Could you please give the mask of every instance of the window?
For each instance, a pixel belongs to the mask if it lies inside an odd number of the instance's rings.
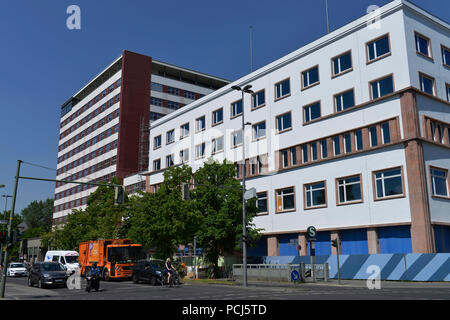
[[[441,45],[441,49],[443,65],[447,67],[450,67],[450,49],[446,47]]]
[[[186,98],[190,99],[195,100],[195,93],[193,92],[189,92],[191,91],[184,90],[183,94],[185,98]]]
[[[291,157],[291,165],[297,165],[297,151],[295,147],[294,147],[290,149]]]
[[[390,169],[379,171],[374,173],[375,185],[376,192],[375,195],[375,200],[386,198],[401,196],[403,195],[402,168],[396,168],[394,169]]]
[[[352,151],[351,142],[351,135],[350,133],[346,133],[343,135],[344,143],[344,152],[346,153],[350,153]]]
[[[205,116],[203,116],[201,117],[196,119],[196,130],[197,132],[205,130],[206,125]]]
[[[231,104],[231,118],[236,117],[241,114],[242,114],[242,107],[243,109],[242,99]]]
[[[160,148],[161,146],[161,135],[159,135],[155,137],[154,140],[154,149]]]
[[[280,190],[276,190],[276,206],[277,212],[282,212],[292,210],[296,209],[295,208],[295,192],[294,187],[284,189]]]
[[[384,35],[372,41],[371,41],[366,44],[367,59],[367,63],[370,63],[383,58],[391,54],[390,49],[389,35]]]
[[[311,146],[311,157],[313,161],[316,161],[318,159],[317,144],[318,143],[314,142],[310,144]]]
[[[371,97],[372,99],[376,99],[391,93],[394,91],[393,77],[394,76],[390,75],[389,76],[370,82],[370,87]]]
[[[303,145],[302,148],[302,163],[307,163],[308,161],[308,145]]]
[[[256,109],[265,105],[265,91],[264,89],[257,92],[252,95],[252,109]]]
[[[320,118],[321,114],[321,108],[320,101],[314,103],[303,107],[304,113],[304,123],[306,123],[318,118]]]
[[[240,175],[240,168],[239,164],[235,164],[236,178],[237,179],[239,179]]]
[[[238,130],[232,133],[231,139],[232,143],[232,147],[235,147],[241,144],[242,144],[242,129],[240,130]]]
[[[336,94],[334,97],[335,108],[336,112],[339,112],[351,107],[355,106],[354,94],[354,90],[352,89],[342,93]]]
[[[175,139],[174,129],[171,130],[166,133],[166,144],[174,143]]]
[[[424,92],[425,92],[431,95],[435,95],[435,79],[422,73],[419,73],[420,85],[420,89]]]
[[[327,140],[323,140],[320,142],[321,146],[321,158],[324,159],[328,157],[327,142]]]
[[[258,139],[262,138],[266,136],[266,125],[265,121],[263,121],[252,126],[253,130],[253,139]]]
[[[306,89],[314,85],[319,84],[319,69],[318,65],[302,72],[301,75],[302,86],[302,90]]]
[[[204,142],[196,146],[195,153],[196,159],[199,159],[204,157],[205,155],[205,144]]]
[[[381,124],[382,136],[382,143],[385,144],[390,143],[391,139],[390,138],[390,131],[389,124],[388,122]]]
[[[361,175],[352,176],[343,178],[337,178],[338,196],[338,204],[345,204],[358,202],[362,202],[361,181]]]
[[[289,78],[275,84],[275,100],[278,100],[289,95],[290,95],[290,80]]]
[[[289,154],[288,150],[283,150],[282,153],[282,162],[283,168],[285,168],[289,166]]]
[[[336,156],[340,154],[341,154],[340,142],[340,138],[341,137],[337,136],[333,138],[334,153],[335,155]]]
[[[157,171],[161,169],[161,159],[156,159],[158,160],[154,160],[153,163],[153,171]]]
[[[258,172],[260,175],[263,171],[263,163],[260,156],[257,156],[257,160]]]
[[[223,122],[223,110],[222,108],[214,111],[213,110],[212,117],[212,125],[217,125]]]
[[[185,163],[189,161],[189,149],[184,149],[180,151],[180,159],[181,163]]]
[[[326,185],[325,181],[321,181],[316,183],[304,185],[305,197],[305,209],[312,208],[316,208],[325,207],[327,206],[326,199]]]
[[[450,84],[447,84],[446,82],[446,89],[447,101],[450,102]]]
[[[355,144],[356,150],[362,150],[363,148],[362,136],[362,132],[361,130],[357,130],[355,133]]]
[[[257,206],[259,210],[259,214],[266,213],[268,212],[268,200],[267,191],[263,192],[261,192],[257,193]]]
[[[415,38],[416,52],[429,58],[432,58],[431,48],[431,44],[430,39],[416,32],[415,34]]]
[[[377,133],[377,129],[376,126],[374,126],[369,128],[370,142],[371,147],[374,147],[378,145]]]
[[[214,154],[223,151],[224,141],[224,140],[223,136],[218,138],[212,139],[212,153]]]
[[[292,125],[291,120],[291,112],[284,114],[276,117],[277,131],[279,133],[287,130],[291,128]]]
[[[166,167],[168,168],[174,165],[174,158],[173,154],[171,155],[166,156]]]
[[[349,51],[336,57],[331,59],[332,63],[332,77],[334,77],[344,73],[352,70],[352,64],[351,51]]]
[[[167,89],[167,93],[170,94],[175,95],[179,95],[179,90],[176,88],[175,88],[168,86]]]
[[[189,123],[188,123],[181,125],[180,130],[180,139],[182,139],[188,136],[189,136]]]
[[[448,189],[448,171],[449,170],[432,167],[430,167],[431,185],[432,191],[432,195],[434,196],[443,197],[447,197],[449,196]]]

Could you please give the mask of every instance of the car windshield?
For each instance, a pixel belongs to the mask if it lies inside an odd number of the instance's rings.
[[[11,264],[11,266],[9,267],[14,268],[25,268],[25,267],[24,265],[20,263],[15,263],[17,264]]]
[[[121,247],[114,247],[108,248],[108,259],[110,262],[121,263],[131,263],[143,258],[144,254],[145,255],[143,251],[141,246],[125,246]]]
[[[150,264],[153,269],[164,269],[165,267],[163,262],[157,261],[151,261],[151,263]]]
[[[67,263],[78,263],[78,256],[65,256],[66,262]]]
[[[44,271],[64,271],[63,267],[60,264],[56,263],[45,263],[41,265],[41,269]]]

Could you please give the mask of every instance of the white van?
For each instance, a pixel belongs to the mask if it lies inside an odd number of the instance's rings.
[[[79,269],[78,259],[79,255],[78,252],[74,251],[48,251],[45,256],[45,257],[44,261],[49,262],[58,262],[65,266],[66,267],[68,272],[70,273],[77,272]]]

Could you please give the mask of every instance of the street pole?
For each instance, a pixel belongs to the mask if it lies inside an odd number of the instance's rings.
[[[340,270],[339,259],[340,250],[339,249],[340,245],[340,241],[338,238],[337,243],[337,247],[336,245],[337,253],[337,264],[338,280],[338,284],[341,284]]]
[[[12,199],[12,203],[11,207],[10,216],[8,227],[8,241],[11,237],[11,231],[13,218],[14,214],[16,197],[19,177],[20,168],[22,160],[18,160],[17,163],[17,169],[15,179],[14,190]],[[0,298],[4,298],[5,294],[6,276],[6,267],[8,256],[8,245],[6,245],[4,257],[4,260],[5,268],[2,269],[2,277],[0,287]]]
[[[5,198],[5,205],[4,214],[4,218],[2,219],[6,220],[6,215],[7,203],[8,197],[13,197],[9,195],[3,195],[1,196]],[[3,259],[3,252],[4,248],[3,243],[1,243],[0,256],[0,265],[2,265]],[[5,225],[2,225],[2,230],[4,230]]]
[[[196,236],[194,236],[194,279],[198,279],[197,272],[196,254]]]
[[[245,91],[241,90],[242,96],[242,148],[243,168],[243,172],[242,183],[243,187],[242,192],[243,217],[243,286],[246,287],[247,285],[247,252],[246,235],[247,237],[246,228],[246,203],[244,195],[245,195],[245,190],[246,186],[245,185],[246,172],[245,149],[245,131],[244,112],[245,108],[244,107],[244,92]]]

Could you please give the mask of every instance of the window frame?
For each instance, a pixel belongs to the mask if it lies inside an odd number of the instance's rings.
[[[206,116],[204,115],[202,116],[201,116],[195,119],[195,133],[201,132],[206,130]],[[203,117],[204,119],[204,127],[202,129],[198,129],[198,120],[202,119]]]
[[[202,142],[196,145],[195,146],[195,160],[197,160],[205,158],[206,154],[206,143],[204,142]],[[203,155],[198,156],[197,151],[199,146],[201,146],[204,145],[203,151]]]
[[[319,64],[317,64],[315,65],[302,71],[301,71],[300,75],[301,87],[301,91],[303,91],[313,87],[320,84],[320,71]],[[309,85],[305,86],[303,77],[303,73],[304,74],[314,69],[317,68],[318,80],[312,84],[307,84]]]
[[[153,150],[155,150],[161,148],[162,144],[162,136],[160,133],[159,135],[154,137],[153,140]],[[159,146],[156,146],[155,142],[157,137],[161,138],[159,139],[160,141]]]
[[[437,94],[436,82],[435,78],[429,75],[419,71],[419,87],[420,91],[426,94],[437,97]],[[432,90],[433,92],[431,94],[425,91],[424,90],[423,85],[422,78],[427,78],[427,79],[432,81]]]
[[[266,121],[265,120],[252,124],[252,141],[257,141],[263,139],[265,139],[267,136],[267,130]],[[264,135],[259,137],[255,137],[255,126],[257,126],[264,123],[265,128],[264,129]]]
[[[180,163],[183,164],[188,163],[189,161],[189,148],[184,149],[180,150]],[[184,160],[184,155],[187,154],[187,158],[188,159]],[[184,152],[188,151],[187,152],[187,153]]]
[[[384,34],[370,40],[365,43],[366,59],[366,65],[368,65],[375,62],[383,59],[392,55],[392,48],[390,38],[390,34],[389,32]],[[379,40],[387,36],[388,40],[389,48],[389,52],[386,53],[375,58],[371,60],[369,60],[369,44],[370,44]]]
[[[224,135],[221,136],[212,138],[211,143],[211,154],[214,155],[220,153],[224,151],[225,145]],[[214,148],[216,145],[216,141],[220,139],[222,139],[222,149],[218,150],[214,150]]]
[[[302,107],[303,125],[312,123],[322,118],[322,109],[321,100],[317,100]],[[319,117],[312,119],[311,118],[311,113],[309,107],[317,105],[318,104],[319,106],[319,113],[320,113]],[[308,108],[310,114],[310,116],[309,114],[310,120],[308,121],[306,121],[306,112]]]
[[[265,106],[266,104],[266,100],[265,89],[263,89],[256,91],[251,97],[251,111],[253,111],[261,108]],[[255,96],[263,91],[264,99],[264,103],[260,105],[256,106],[254,106],[254,96]]]
[[[244,109],[244,104],[242,98],[230,103],[230,119],[232,119],[236,118],[240,116],[242,116],[243,112],[244,112],[243,107]],[[233,114],[233,106],[239,102],[240,100],[241,102],[241,108],[242,108],[241,112],[234,115]]]
[[[448,51],[449,52],[450,52],[450,48],[447,47],[441,44],[441,49],[442,63],[444,67],[449,68],[450,68],[450,61],[447,61],[447,64],[446,61],[444,59],[444,50]]]
[[[243,131],[242,129],[238,129],[231,132],[231,149],[236,148],[242,145],[243,143],[244,136],[243,135]],[[234,144],[234,135],[238,132],[240,131],[242,132],[241,137],[242,137],[242,141],[240,143]]]
[[[157,158],[159,159],[154,159],[153,162],[153,171],[156,172],[161,170],[161,158]],[[159,162],[159,169],[156,169],[155,171],[155,162]]]
[[[219,108],[215,110],[213,110],[211,114],[212,114],[211,125],[212,127],[222,124],[224,122],[224,118],[223,107]],[[215,112],[219,111],[220,109],[222,112],[222,120],[218,122],[214,123],[214,116]]]
[[[353,86],[352,88],[339,92],[333,95],[333,99],[334,111],[336,113],[341,113],[356,106],[355,93],[355,89]],[[338,107],[337,104],[336,98],[339,96],[341,96],[346,93],[352,91],[354,105],[347,108],[343,108],[343,106],[342,106],[342,110],[338,111],[337,108]],[[342,104],[343,104],[343,98],[342,100]]]
[[[445,83],[446,92],[447,102],[450,102],[450,83]]]
[[[279,134],[292,130],[292,112],[290,111],[283,113],[275,116],[275,122],[276,130],[276,134]],[[283,130],[280,130],[278,127],[278,118],[286,115],[289,114],[291,119],[291,126],[287,128],[283,128]]]
[[[352,50],[350,49],[346,51],[333,57],[330,59],[331,63],[331,79],[333,79],[350,72],[353,71],[353,65]],[[334,60],[337,59],[347,54],[351,54],[350,55],[351,68],[347,69],[336,74],[334,72]]]
[[[296,195],[295,186],[291,186],[289,187],[285,187],[277,189],[276,188],[274,193],[275,197],[275,213],[277,214],[281,213],[294,212],[296,211]],[[294,208],[288,209],[284,209],[284,201],[282,201],[282,210],[280,211],[278,207],[278,203],[277,198],[279,190],[280,191],[288,190],[289,189],[293,189]],[[280,197],[283,199],[284,197],[284,195]]]
[[[370,101],[374,101],[378,99],[382,99],[382,98],[394,93],[395,93],[396,89],[395,88],[394,74],[392,73],[389,74],[376,79],[369,81],[369,87]],[[373,97],[372,84],[375,82],[379,82],[382,80],[389,78],[390,76],[392,79],[392,83],[393,91],[387,94],[383,95],[382,96],[380,91],[379,93],[379,96],[376,98]]]
[[[261,191],[256,193],[257,197],[256,196],[257,200],[256,205],[258,208],[259,211],[258,203],[258,194],[265,194],[266,206],[267,210],[263,212],[260,211],[261,212],[256,213],[256,216],[261,216],[270,214],[269,213],[269,193],[266,189],[266,191]]]
[[[450,186],[449,169],[444,168],[435,166],[429,165],[429,171],[428,169],[429,178],[430,190],[430,194],[432,198],[443,199],[450,200],[450,192],[449,190]],[[433,187],[433,176],[431,172],[433,170],[445,171],[445,175],[446,187],[447,196],[439,195],[434,193],[433,190],[435,190],[435,187]]]
[[[180,140],[185,138],[189,137],[190,133],[190,124],[191,123],[187,122],[181,125],[180,126]],[[183,128],[187,125],[188,127],[188,131],[187,129],[188,133],[185,135],[183,135],[183,130],[184,130]]]
[[[169,167],[175,166],[175,163],[174,154],[170,154],[166,156],[166,169],[171,168]],[[168,161],[169,157],[172,159],[172,165],[169,165]]]
[[[274,102],[281,100],[287,97],[291,96],[292,89],[290,79],[290,77],[284,79],[280,81],[279,81],[274,84]],[[282,83],[286,81],[290,82],[289,83],[289,93],[279,97],[277,97],[277,85],[281,84]]]
[[[336,192],[336,206],[340,206],[356,204],[365,202],[364,201],[364,192],[362,178],[362,173],[357,173],[359,174],[354,174],[335,178]],[[343,180],[352,178],[356,178],[354,177],[359,177],[360,190],[361,194],[361,199],[359,200],[340,202],[340,191],[339,186],[340,188],[339,180]],[[347,198],[345,188],[346,184],[342,185],[344,186],[345,198]],[[357,184],[355,183],[350,183],[353,184]]]
[[[430,38],[416,31],[414,31],[414,38],[416,53],[417,54],[421,56],[429,59],[433,61],[434,61],[433,55],[432,51],[431,40]],[[430,55],[427,55],[419,51],[418,41],[418,37],[423,39],[427,41],[427,50],[429,54]]]
[[[317,181],[303,184],[303,188],[304,206],[304,210],[309,210],[326,208],[328,207],[328,203],[327,184],[327,180],[319,180],[321,181]],[[307,191],[305,187],[315,185],[320,183],[324,184],[323,190],[324,188],[325,198],[325,204],[314,206],[312,200],[311,202],[311,206],[307,208]],[[311,190],[312,194],[313,190]]]
[[[396,166],[394,167],[386,168],[378,170],[372,171],[372,179],[373,197],[374,201],[380,201],[394,199],[401,198],[405,198],[406,196],[404,172],[403,166]],[[384,196],[380,198],[377,195],[376,180],[377,182],[376,174],[381,172],[395,170],[400,168],[400,174],[402,186],[402,194],[395,195],[389,196]]]
[[[166,145],[167,145],[171,144],[175,142],[175,129],[170,129],[172,130],[168,130],[166,133]],[[168,140],[170,131],[171,132],[173,132],[173,139],[170,143]]]

